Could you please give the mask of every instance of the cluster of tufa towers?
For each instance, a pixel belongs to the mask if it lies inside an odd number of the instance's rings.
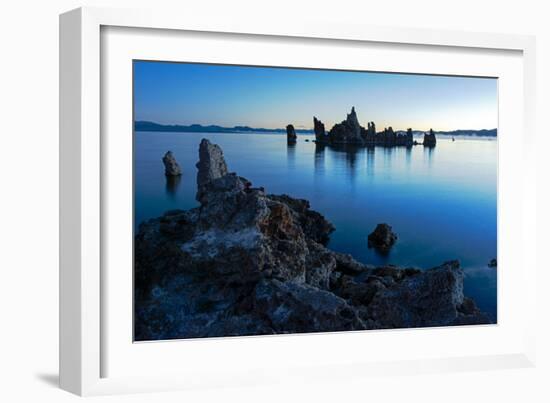
[[[345,120],[340,123],[336,124],[327,132],[323,123],[314,116],[313,119],[316,142],[321,144],[338,145],[346,144],[364,146],[411,146],[420,144],[413,139],[413,133],[411,128],[407,129],[406,133],[401,133],[395,132],[391,126],[380,132],[376,131],[375,123],[371,121],[367,123],[367,128],[360,126],[354,106],[351,111],[347,116]],[[424,134],[424,139],[422,145],[432,147],[436,145],[436,139],[435,134],[431,128],[429,132]],[[297,137],[293,125],[287,125],[287,139],[289,143],[296,142]]]

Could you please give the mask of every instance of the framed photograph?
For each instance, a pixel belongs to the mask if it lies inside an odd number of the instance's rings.
[[[60,19],[60,189],[60,382],[63,389],[86,395],[263,383],[348,376],[522,367],[534,365],[534,317],[536,260],[529,234],[535,229],[532,130],[534,126],[534,38],[523,36],[339,25],[310,21],[298,27],[269,21],[216,21],[152,12],[87,8],[64,13]]]

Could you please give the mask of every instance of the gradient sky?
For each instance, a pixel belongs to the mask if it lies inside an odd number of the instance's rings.
[[[232,66],[180,63],[134,61],[134,104],[135,120],[143,120],[166,124],[214,124],[229,127],[240,125],[268,128],[282,128],[291,123],[298,128],[312,128],[313,115],[322,120],[328,129],[345,118],[351,107],[355,106],[360,123],[366,127],[368,121],[375,121],[378,131],[389,125],[398,130],[410,127],[416,130],[490,129],[498,127],[497,79],[382,73]]]

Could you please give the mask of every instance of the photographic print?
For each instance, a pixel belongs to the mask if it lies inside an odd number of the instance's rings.
[[[133,65],[134,303],[134,341],[176,339],[497,324],[497,172],[498,82],[497,78],[167,62],[134,60]]]

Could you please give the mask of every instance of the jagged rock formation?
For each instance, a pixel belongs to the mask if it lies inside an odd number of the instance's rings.
[[[377,133],[375,123],[368,121],[366,129],[359,124],[356,112],[353,106],[351,111],[347,116],[346,120],[334,125],[330,131],[326,135],[324,125],[314,116],[314,130],[317,142],[326,144],[339,145],[346,144],[364,146],[371,146],[380,145],[388,147],[399,146],[405,146],[409,147],[414,145],[412,129],[408,129],[406,134],[398,133],[394,132],[393,127],[385,128],[383,132]]]
[[[349,128],[351,129],[353,138],[359,138],[361,135],[361,127],[358,120],[356,112],[354,107],[352,107],[351,111],[347,116],[345,121]]]
[[[414,144],[412,128],[408,128],[405,137],[404,135],[404,140],[407,145],[412,145]]]
[[[498,259],[494,258],[490,260],[488,264],[488,267],[492,268],[496,268],[497,266],[497,260]]]
[[[323,123],[315,117],[313,117],[314,127],[314,131],[316,139],[317,142],[321,142],[323,143],[327,141],[327,136],[325,131],[325,127]]]
[[[169,152],[166,152],[162,159],[163,162],[165,167],[165,175],[169,177],[176,176],[180,176],[182,173],[181,169],[174,156],[172,152],[168,151]]]
[[[436,138],[435,134],[431,128],[429,131],[429,132],[424,134],[423,145],[429,147],[434,147],[436,144]]]
[[[228,172],[227,166],[223,156],[223,152],[219,146],[215,144],[211,144],[207,139],[202,139],[199,148],[199,160],[196,166],[198,168],[197,181],[197,193],[196,197],[197,201],[202,202],[203,195],[207,192],[209,184],[216,179],[224,177]]]
[[[248,180],[228,171],[221,149],[204,139],[200,144],[197,181],[200,207],[185,211],[175,210],[141,224],[135,240],[135,340],[146,340],[283,333],[314,332],[487,323],[489,319],[477,309],[474,302],[463,296],[463,274],[457,262],[449,262],[427,271],[391,266],[376,267],[359,263],[350,256],[332,251],[325,246],[334,228],[322,215],[310,209],[309,203],[286,195],[274,196],[266,193],[263,188],[254,188]]]
[[[297,139],[297,135],[294,126],[291,124],[290,124],[286,126],[287,138],[287,142],[290,143],[296,143]]]
[[[397,286],[390,286],[376,293],[368,306],[373,321],[381,324],[385,328],[423,327],[428,326],[459,325],[489,323],[488,317],[479,310],[472,299],[464,296],[463,291],[464,272],[460,269],[459,261],[444,262],[441,266],[420,273],[412,274],[401,271],[395,271],[393,279]],[[446,323],[446,319],[452,321]]]
[[[395,146],[411,146],[415,143],[413,141],[412,130],[408,131],[407,134],[396,133],[391,126],[388,128],[384,128],[384,131],[376,134],[374,122],[369,122],[367,128],[364,133],[364,138],[366,145],[380,145],[388,147]]]
[[[376,249],[379,253],[387,254],[396,241],[397,240],[397,236],[393,231],[391,226],[385,223],[382,223],[377,225],[375,229],[372,233],[368,235],[368,246]]]
[[[361,145],[364,144],[364,140],[361,134],[361,127],[358,120],[356,112],[354,107],[352,107],[351,112],[347,116],[345,120],[338,124],[334,125],[332,129],[328,132],[328,138],[330,143],[339,144],[357,144]]]
[[[367,127],[366,131],[363,127],[363,130],[362,135],[365,141],[368,145],[375,145],[377,141],[376,127],[374,122],[369,122],[367,123]]]

